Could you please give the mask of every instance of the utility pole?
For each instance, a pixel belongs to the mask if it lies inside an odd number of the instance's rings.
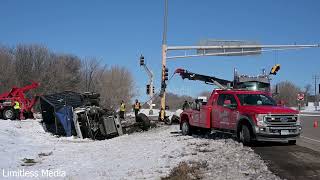
[[[312,77],[314,80],[314,90],[315,94],[314,92],[315,97],[313,98],[315,98],[314,101],[315,110],[317,111],[317,106],[319,105],[317,99],[317,81],[320,77],[319,75],[313,75],[313,77]]]

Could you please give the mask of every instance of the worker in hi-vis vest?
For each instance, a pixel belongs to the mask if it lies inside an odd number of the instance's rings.
[[[139,101],[137,100],[139,99],[136,99],[135,104],[134,103],[133,107],[135,114],[135,118],[137,119],[138,112],[140,111],[141,106]]]
[[[20,103],[17,101],[15,101],[15,104],[13,108],[14,108],[15,117],[18,119],[20,114],[20,108],[21,110]]]
[[[124,117],[126,109],[125,110],[125,105],[124,101],[121,101],[120,108],[119,117],[122,119],[126,118]]]

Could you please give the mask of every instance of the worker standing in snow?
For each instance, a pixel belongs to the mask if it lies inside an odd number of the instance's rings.
[[[183,105],[182,108],[184,110],[191,108],[190,107],[190,106],[187,100],[185,100]]]
[[[125,105],[124,101],[121,101],[120,107],[120,111],[119,115],[121,119],[124,119],[125,109]]]
[[[19,119],[20,112],[21,106],[20,108],[20,103],[17,101],[15,101],[15,104],[13,108],[14,108],[15,117],[18,119]]]
[[[135,104],[134,103],[133,107],[135,114],[135,118],[137,119],[138,112],[140,111],[141,106],[139,101],[137,100],[139,99],[136,99]]]

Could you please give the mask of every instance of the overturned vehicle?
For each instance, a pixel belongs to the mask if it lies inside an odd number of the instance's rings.
[[[117,115],[114,111],[103,108],[99,106],[99,99],[100,95],[96,93],[83,93],[83,94],[67,91],[65,92],[42,96],[40,98],[40,102],[43,120],[43,123],[45,130],[59,136],[76,136],[80,138],[88,138],[100,140],[122,135],[127,127],[123,128]],[[142,115],[137,119],[144,119],[143,127],[145,127],[148,123],[148,118]],[[141,125],[141,123],[134,123],[129,126],[134,126]],[[147,130],[150,126],[148,127],[143,129]]]

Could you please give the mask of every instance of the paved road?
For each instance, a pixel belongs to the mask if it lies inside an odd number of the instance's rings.
[[[297,144],[301,146],[307,147],[316,151],[319,151],[320,153],[320,114],[306,114],[302,116],[301,117],[303,131],[301,136]],[[318,121],[319,128],[314,128],[313,125],[314,125],[314,121]]]
[[[320,180],[320,127],[316,128],[313,127],[314,120],[318,121],[320,126],[320,115],[308,114],[303,116],[302,117],[302,122],[303,132],[301,138],[298,140],[297,145],[290,146],[284,143],[261,143],[253,147],[254,151],[262,157],[267,163],[270,170],[282,178],[296,180]]]

